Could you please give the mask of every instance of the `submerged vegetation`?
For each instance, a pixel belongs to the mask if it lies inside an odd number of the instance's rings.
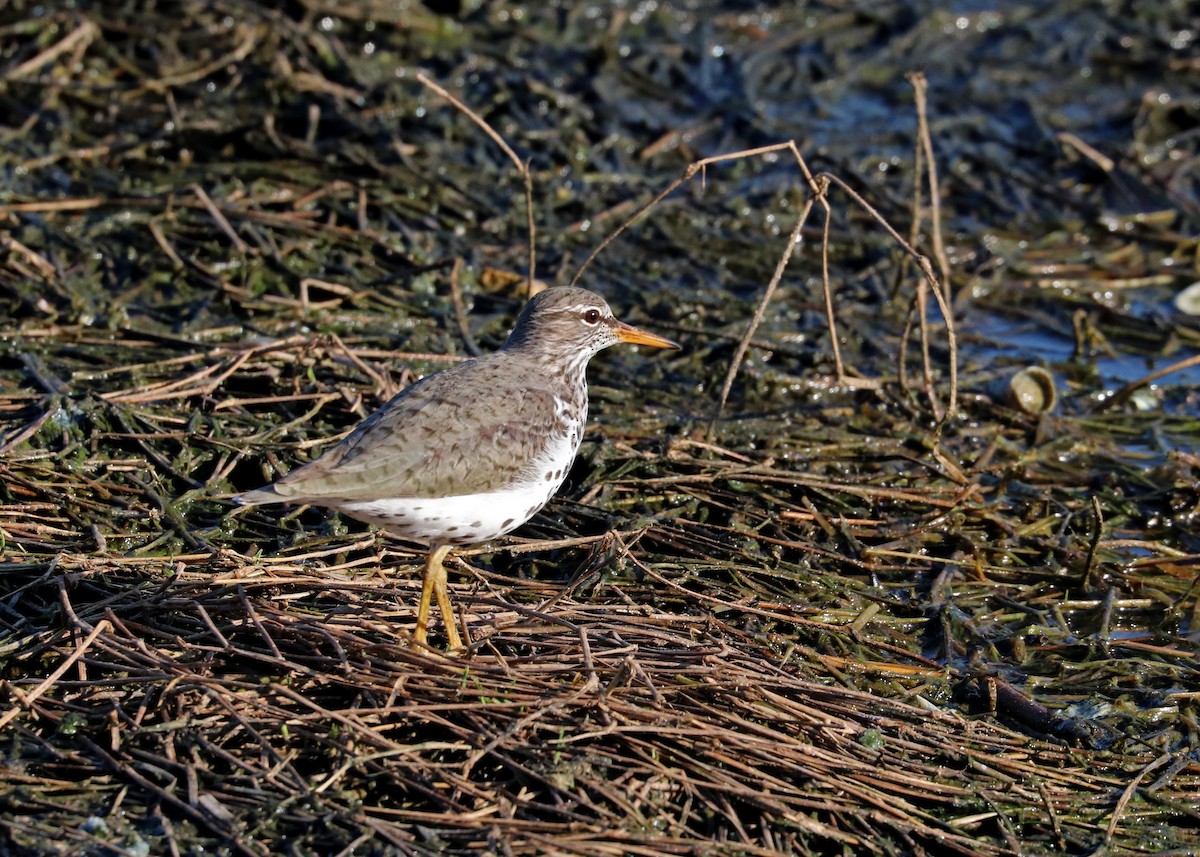
[[[1136,854],[1193,853],[1200,838],[1200,454],[1200,322],[1177,296],[1200,275],[1195,34],[1188,4],[1003,4],[1003,11],[951,14],[916,4],[835,4],[764,13],[739,4],[256,3],[130,0],[71,10],[16,0],[0,12],[0,620],[0,853],[683,854]],[[626,319],[682,341],[678,355],[605,354],[592,365],[593,420],[564,492],[512,539],[467,552],[450,575],[475,647],[462,659],[409,646],[422,552],[320,510],[235,510],[227,498],[308,460],[413,379],[504,340],[528,283],[568,283],[606,236],[629,224],[582,272]],[[538,254],[531,272],[522,173],[467,107],[527,165]],[[791,141],[795,147],[716,162],[685,174],[700,159]],[[681,174],[689,181],[634,217]]]

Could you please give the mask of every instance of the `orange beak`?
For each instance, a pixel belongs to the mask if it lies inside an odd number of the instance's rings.
[[[660,348],[681,349],[680,345],[673,341],[663,337],[618,321],[612,329],[620,342],[629,344],[644,345]]]

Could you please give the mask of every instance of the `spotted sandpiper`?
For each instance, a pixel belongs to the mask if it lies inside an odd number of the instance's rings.
[[[583,288],[557,287],[544,290],[528,302],[506,342],[497,351],[427,377],[400,392],[326,453],[269,485],[234,497],[242,505],[280,503],[311,504],[334,509],[400,537],[429,544],[414,636],[417,643],[425,644],[431,597],[436,595],[450,650],[462,647],[447,590],[444,560],[453,547],[489,541],[516,529],[542,508],[562,484],[580,447],[589,404],[585,372],[590,358],[618,342],[678,349],[677,343],[618,321],[603,298]]]

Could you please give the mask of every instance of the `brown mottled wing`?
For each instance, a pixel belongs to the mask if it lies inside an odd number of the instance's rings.
[[[532,368],[501,352],[432,375],[401,392],[325,455],[279,479],[273,486],[277,501],[318,502],[324,499],[367,500],[387,498],[445,496],[484,492],[504,486],[529,466],[546,438],[563,430],[555,414],[554,394],[542,385]]]

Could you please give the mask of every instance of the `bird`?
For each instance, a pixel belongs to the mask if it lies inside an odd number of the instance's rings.
[[[520,527],[542,508],[562,485],[580,448],[588,411],[587,364],[603,349],[622,342],[678,350],[677,342],[619,321],[601,295],[583,288],[561,286],[544,289],[529,300],[500,349],[423,378],[401,391],[326,452],[266,486],[233,497],[242,506],[274,504],[312,505],[332,509],[403,539],[428,545],[413,640],[426,647],[431,598],[437,599],[449,651],[463,648],[448,591],[444,561],[454,548],[491,541]]]

